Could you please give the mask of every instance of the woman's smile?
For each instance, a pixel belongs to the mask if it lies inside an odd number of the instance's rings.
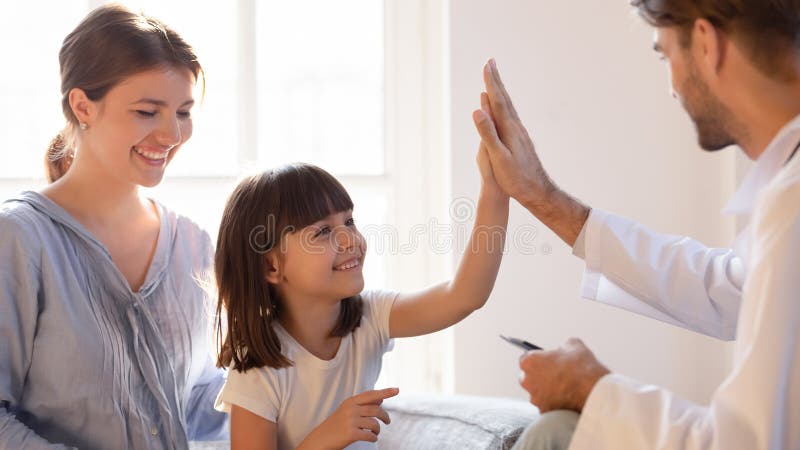
[[[146,162],[150,165],[159,166],[163,166],[167,160],[169,154],[171,149],[165,151],[161,149],[151,148],[153,147],[134,146],[133,151],[138,155]]]

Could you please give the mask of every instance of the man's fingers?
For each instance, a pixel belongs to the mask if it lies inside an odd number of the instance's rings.
[[[372,404],[382,402],[382,400],[396,396],[399,392],[399,388],[386,388],[386,389],[366,391],[353,397],[352,397],[356,404],[361,405]]]
[[[501,78],[494,59],[490,59],[487,64],[488,68],[488,76],[494,86],[497,90],[498,95],[501,96],[504,102],[504,106],[507,108],[507,112],[514,120],[519,121],[519,118],[510,96],[507,91]]]
[[[543,350],[530,350],[523,353],[519,358],[519,362],[521,366],[523,363],[528,364],[535,361],[542,356],[546,352]]]
[[[496,120],[500,123],[507,123],[513,120],[513,116],[509,110],[507,103],[506,96],[504,96],[498,83],[493,77],[491,72],[490,63],[487,63],[484,67],[483,74],[487,97],[493,115],[492,119]]]
[[[519,119],[508,94],[495,70],[492,69],[492,59],[484,67],[484,81],[491,108],[494,115],[494,119],[497,121],[500,128],[501,134],[507,133],[512,131]]]
[[[582,340],[578,338],[574,337],[570,337],[566,342],[566,347],[586,347]]]

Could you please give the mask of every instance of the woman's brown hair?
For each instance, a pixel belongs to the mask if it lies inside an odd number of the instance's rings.
[[[287,233],[293,233],[332,214],[353,209],[353,203],[346,190],[332,175],[320,168],[309,164],[290,164],[249,177],[240,182],[227,201],[219,230],[215,259],[215,271],[218,293],[216,324],[218,347],[217,365],[243,371],[256,367],[280,368],[289,366],[293,363],[282,354],[280,342],[272,326],[273,322],[280,319],[282,309],[281,300],[273,286],[266,279],[266,253],[279,249],[281,238]],[[330,336],[345,336],[359,326],[363,311],[362,298],[358,295],[342,300],[338,321]]]
[[[69,104],[69,92],[75,88],[82,89],[91,101],[101,100],[110,89],[129,76],[158,67],[176,67],[188,69],[197,80],[204,74],[193,49],[174,31],[156,19],[139,13],[135,13],[119,5],[106,5],[93,10],[64,40],[59,55],[61,80],[62,110],[67,122],[66,126],[51,142],[47,150],[45,160],[46,175],[49,182],[53,182],[65,174],[71,164],[75,151],[75,133],[79,124]]]
[[[800,51],[800,0],[631,0],[631,4],[645,21],[656,27],[678,27],[680,31],[681,45],[687,47],[691,41],[691,29],[697,19],[705,19],[716,27],[729,33],[736,38],[756,65],[766,75],[784,81],[794,80],[794,73],[787,60],[786,56],[790,54],[797,55]]]

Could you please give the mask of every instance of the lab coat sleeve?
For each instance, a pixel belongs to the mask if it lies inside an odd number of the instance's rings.
[[[686,237],[657,233],[633,221],[593,208],[582,232],[584,241],[575,246],[585,253],[586,268],[583,279],[581,295],[585,298],[618,307],[694,331],[725,340],[732,340],[735,336],[741,298],[741,289],[745,274],[743,262],[731,249],[709,248],[697,241]]]
[[[725,450],[800,449],[800,359],[800,234],[800,183],[792,194],[754,218],[753,245],[749,264],[752,268],[743,287],[742,307],[735,352],[734,368],[715,393],[708,407],[693,404],[664,389],[639,383],[618,375],[609,375],[600,380],[588,398],[571,445],[570,450],[595,449],[640,449]]]

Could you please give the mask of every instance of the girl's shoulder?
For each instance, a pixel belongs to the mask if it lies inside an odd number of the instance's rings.
[[[275,369],[266,367],[251,368],[243,372],[237,371],[229,367],[225,382],[215,401],[215,409],[225,412],[230,413],[232,404],[253,411],[260,416],[272,421],[277,421],[277,417],[281,407],[287,384],[287,374],[285,369]]]
[[[385,290],[365,290],[360,294],[363,304],[362,322],[359,328],[363,330],[367,330],[371,331],[373,335],[379,337],[381,341],[388,342],[389,336],[389,320],[392,307],[399,294],[397,291]]]
[[[364,303],[365,308],[370,306],[374,307],[383,303],[393,303],[399,294],[399,291],[377,289],[363,290],[360,295]]]

